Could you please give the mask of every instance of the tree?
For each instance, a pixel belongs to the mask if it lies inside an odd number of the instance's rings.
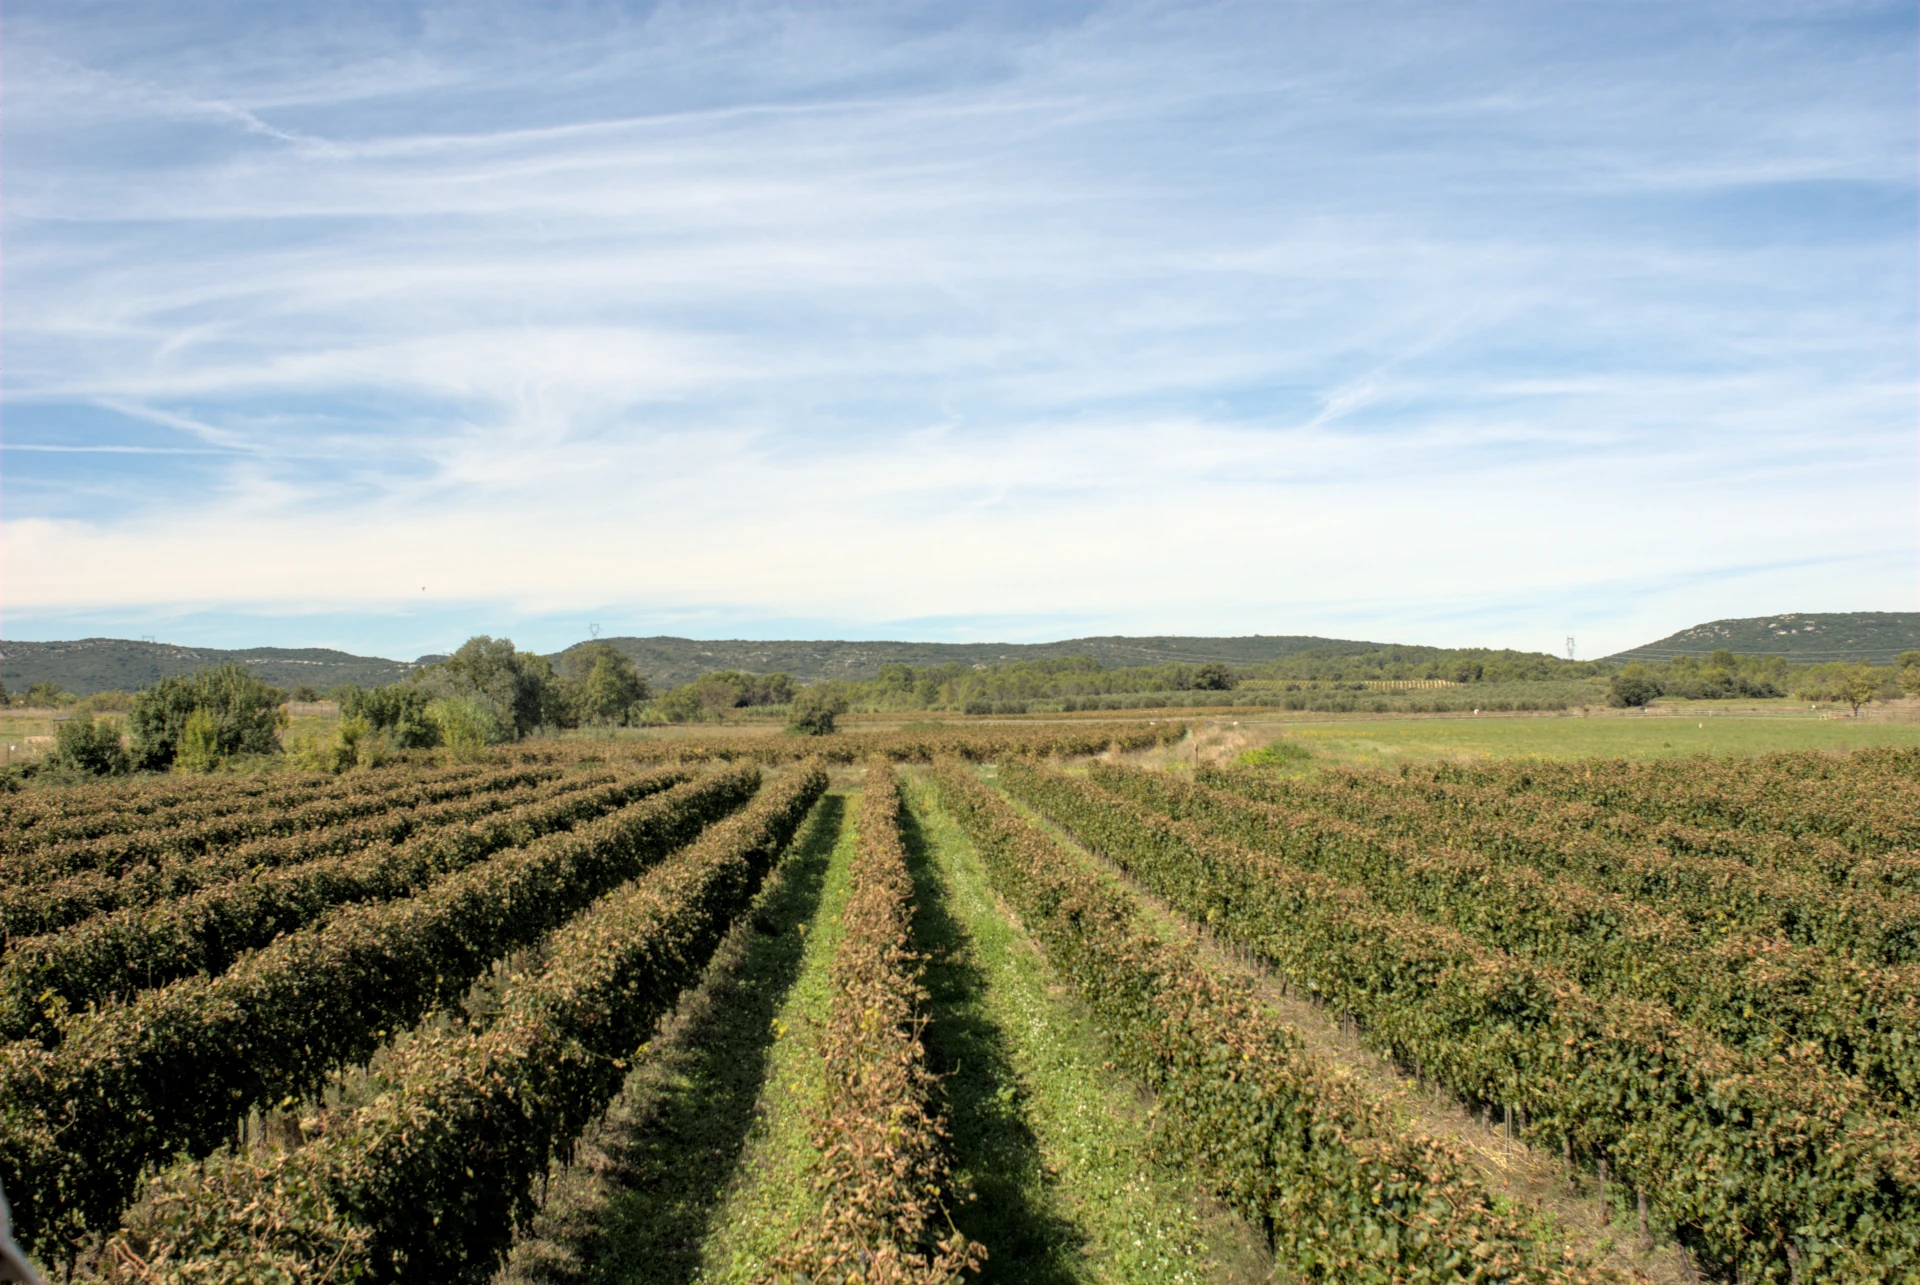
[[[181,751],[188,726],[196,713],[204,716],[195,727],[195,754],[210,754],[217,759],[243,753],[271,754],[280,752],[277,730],[281,722],[281,692],[232,663],[186,676],[173,676],[134,696],[130,716],[136,767],[161,771],[171,766]]]
[[[827,735],[836,731],[836,717],[846,711],[848,702],[844,695],[831,684],[818,684],[802,689],[792,698],[787,731],[810,735]]]
[[[605,644],[601,644],[586,678],[580,683],[575,696],[575,706],[582,721],[605,725],[624,724],[630,721],[634,707],[649,698],[649,686],[646,678],[638,672],[631,659]]]
[[[1901,691],[1910,697],[1920,697],[1920,651],[1908,651],[1900,654],[1897,661],[1896,675]]]
[[[549,662],[538,654],[516,651],[511,640],[481,635],[471,638],[446,660],[417,671],[410,679],[427,693],[429,699],[475,702],[486,707],[493,724],[510,738],[523,737],[542,725],[557,725],[568,717],[566,695]]]
[[[1226,665],[1216,662],[1209,662],[1201,665],[1194,671],[1193,687],[1198,690],[1214,690],[1221,691],[1233,689],[1237,681],[1233,673]]]
[[[1645,706],[1662,694],[1660,683],[1643,663],[1633,661],[1613,676],[1610,682],[1608,703],[1615,707],[1639,708]]]
[[[1832,689],[1838,700],[1851,706],[1853,714],[1856,718],[1861,707],[1875,699],[1881,682],[1867,663],[1860,663],[1847,668],[1835,676]]]
[[[131,758],[121,743],[119,724],[103,719],[97,720],[89,714],[75,717],[59,725],[55,738],[54,762],[60,766],[86,774],[105,776],[125,773],[130,770]]]

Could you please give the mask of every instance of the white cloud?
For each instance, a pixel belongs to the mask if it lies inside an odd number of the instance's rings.
[[[535,614],[608,601],[654,612],[861,621],[1013,616],[1170,631],[1293,631],[1350,620],[1409,641],[1426,628],[1552,642],[1572,615],[1630,645],[1660,602],[1661,633],[1703,615],[1792,609],[1829,590],[1856,607],[1910,605],[1888,569],[1914,557],[1914,63],[1907,11],[1866,5],[1821,19],[1749,6],[1638,7],[1636,23],[1571,7],[1094,6],[1084,12],[758,7],[515,11],[343,5],[311,14],[32,6],[11,24],[8,189],[9,446],[7,458],[6,599],[14,620],[136,607],[295,612],[320,601],[396,611],[421,592]]]

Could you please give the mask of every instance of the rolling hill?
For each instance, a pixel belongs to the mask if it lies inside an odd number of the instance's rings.
[[[1040,644],[960,644],[911,642],[699,640],[671,637],[601,639],[632,658],[657,689],[674,686],[716,670],[788,673],[801,682],[873,678],[886,663],[984,665],[1007,661],[1089,654],[1106,666],[1216,661],[1245,666],[1321,648],[1360,653],[1378,644],[1311,637],[1254,636],[1248,637],[1095,637]],[[432,655],[411,663],[323,649],[258,648],[230,650],[128,640],[97,638],[54,642],[0,642],[0,680],[15,694],[37,682],[50,681],[79,696],[110,689],[137,690],[169,677],[236,660],[264,680],[284,689],[306,682],[322,690],[342,682],[373,686],[399,680],[415,665],[444,658]]]
[[[1796,664],[1867,660],[1882,664],[1890,663],[1903,651],[1920,649],[1920,612],[1858,612],[1850,613],[1787,613],[1775,616],[1720,620],[1698,625],[1608,658],[1620,661],[1665,661],[1682,654],[1702,657],[1719,648],[1746,655],[1779,655]]]
[[[875,678],[883,664],[903,663],[918,667],[956,663],[969,666],[1086,655],[1109,667],[1216,661],[1236,665],[1250,665],[1323,648],[1354,653],[1374,650],[1381,644],[1314,637],[1257,635],[1244,637],[1092,637],[1037,644],[829,641],[692,640],[672,637],[616,637],[601,639],[632,659],[656,687],[675,686],[717,669],[759,673],[786,672],[803,683],[831,679],[863,680]]]
[[[287,689],[306,682],[321,690],[342,683],[376,685],[395,682],[412,668],[407,662],[365,657],[323,648],[293,649],[267,647],[229,650],[120,639],[92,638],[79,640],[42,642],[0,641],[0,677],[9,692],[18,694],[34,683],[48,681],[81,696],[104,690],[138,690],[173,675],[190,673],[233,661],[270,684]]]

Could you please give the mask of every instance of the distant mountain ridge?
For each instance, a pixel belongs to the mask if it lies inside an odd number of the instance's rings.
[[[1250,665],[1323,648],[1356,653],[1375,649],[1383,644],[1305,636],[1256,635],[1240,637],[1155,636],[1151,637],[1100,636],[1034,644],[806,640],[694,640],[672,637],[609,637],[598,640],[629,656],[656,687],[677,685],[718,669],[760,673],[785,672],[803,683],[837,679],[860,681],[877,677],[882,664],[902,663],[918,667],[955,663],[968,666],[1087,655],[1106,667],[1153,665],[1174,662]],[[593,644],[582,642],[567,651]]]
[[[799,682],[872,679],[884,664],[976,666],[1087,655],[1109,668],[1183,662],[1250,666],[1314,651],[1358,655],[1390,644],[1309,636],[1252,635],[1235,637],[1165,636],[1098,636],[1034,644],[816,640],[699,640],[667,636],[598,639],[632,658],[657,689],[675,686],[716,670],[790,674]],[[320,648],[222,649],[120,639],[94,638],[51,642],[0,641],[0,679],[13,694],[37,682],[52,682],[81,696],[108,689],[137,690],[167,677],[234,661],[283,690],[307,683],[323,691],[342,682],[370,686],[396,682],[416,666],[445,657],[427,656],[407,662]],[[1604,659],[1664,661],[1680,654],[1703,656],[1720,647],[1742,654],[1778,654],[1798,663],[1869,659],[1888,664],[1902,651],[1920,648],[1920,613],[1801,613],[1708,622]],[[594,645],[583,640],[565,651]]]
[[[1657,641],[1605,658],[1620,661],[1668,661],[1681,654],[1703,657],[1720,648],[1742,655],[1777,655],[1800,664],[1867,660],[1884,665],[1893,662],[1902,651],[1920,649],[1920,612],[1857,612],[1853,613],[1787,613],[1775,616],[1718,620],[1691,627]]]
[[[1257,635],[1249,637],[1096,637],[1037,644],[816,641],[700,640],[672,637],[612,637],[599,640],[632,657],[656,688],[676,686],[715,670],[788,673],[801,683],[833,679],[863,680],[876,677],[882,664],[985,665],[1009,661],[1090,655],[1107,667],[1214,661],[1245,666],[1326,647],[1344,652],[1369,651],[1380,644],[1314,637]],[[236,661],[263,680],[285,689],[305,682],[322,690],[344,682],[368,686],[395,682],[416,665],[444,658],[426,655],[411,663],[326,649],[257,648],[232,650],[118,639],[95,638],[69,641],[0,643],[0,680],[15,694],[38,682],[52,682],[80,696],[111,689],[138,690],[165,677]],[[566,651],[593,645],[582,641]]]
[[[266,647],[232,650],[120,639],[94,638],[45,642],[0,641],[0,680],[13,695],[38,682],[54,682],[65,690],[82,696],[105,690],[138,690],[166,678],[235,661],[269,684],[288,690],[304,682],[322,690],[345,682],[369,686],[395,682],[413,668],[409,663],[320,648],[293,649]]]

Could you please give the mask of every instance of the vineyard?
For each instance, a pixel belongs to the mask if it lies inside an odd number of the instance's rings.
[[[1281,771],[1183,760],[1184,724],[1079,722],[853,734],[525,744],[476,764],[409,763],[336,777],[161,778],[0,796],[0,1172],[21,1246],[56,1279],[138,1282],[944,1282],[948,1281],[1885,1282],[1920,1281],[1920,913],[1920,754],[1886,750],[1635,764],[1606,760]]]

